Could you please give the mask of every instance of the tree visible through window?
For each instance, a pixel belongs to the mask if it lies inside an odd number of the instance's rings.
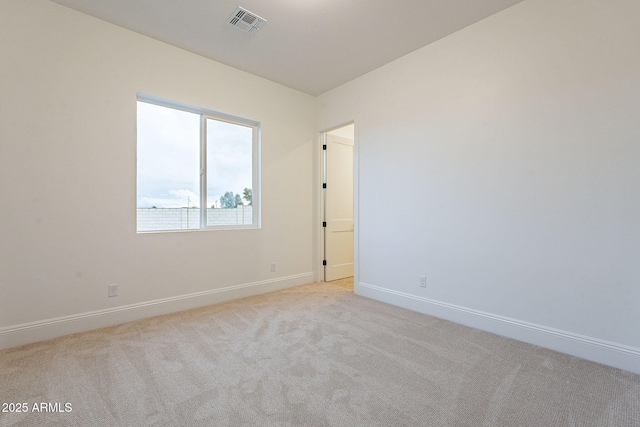
[[[258,226],[258,209],[253,196],[258,188],[258,123],[175,103],[139,96],[137,106],[137,232],[216,228],[242,228]]]

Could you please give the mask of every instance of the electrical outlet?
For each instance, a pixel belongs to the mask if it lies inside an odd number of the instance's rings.
[[[118,294],[118,285],[116,284],[111,284],[109,285],[108,286],[108,297],[116,297]]]
[[[271,264],[271,272],[275,272],[276,270],[276,264],[277,263],[273,262]]]
[[[419,279],[420,287],[425,288],[427,287],[426,278],[426,276],[419,276]]]

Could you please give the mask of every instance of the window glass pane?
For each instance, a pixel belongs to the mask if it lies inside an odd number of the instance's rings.
[[[151,231],[185,229],[198,229],[200,225],[200,186],[199,181],[200,159],[200,115],[139,101],[137,105],[137,209],[138,231]]]
[[[206,126],[207,152],[207,226],[252,224],[252,170],[253,127],[245,126],[207,118]]]

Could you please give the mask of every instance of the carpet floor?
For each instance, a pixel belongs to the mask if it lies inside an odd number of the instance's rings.
[[[0,412],[0,426],[553,426],[640,426],[640,375],[623,371],[361,297],[338,285],[319,283],[49,340],[0,352],[0,402],[8,412]]]

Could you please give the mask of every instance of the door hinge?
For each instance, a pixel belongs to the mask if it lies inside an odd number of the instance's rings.
[[[321,188],[326,189],[327,188],[327,184],[325,183],[323,183],[323,187]]]
[[[322,264],[323,262],[323,266],[326,266],[327,265],[327,261],[325,260],[323,260]]]
[[[323,150],[326,150],[327,149],[327,145],[325,144],[323,144]]]
[[[323,221],[322,226],[324,227],[328,226],[327,225],[326,221]]]

